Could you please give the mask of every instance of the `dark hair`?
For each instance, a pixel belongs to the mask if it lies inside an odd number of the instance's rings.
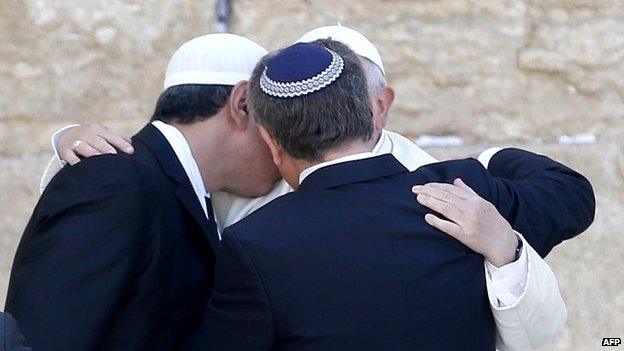
[[[151,120],[160,120],[164,122],[175,122],[183,124],[188,124],[208,118],[216,114],[219,110],[225,106],[229,97],[233,87],[228,85],[214,85],[187,84],[169,87],[161,94],[156,104],[155,110]]]
[[[372,114],[367,87],[366,78],[358,57],[344,43],[332,42],[332,50],[344,59],[344,68],[340,77],[330,85],[317,92],[294,98],[278,98],[267,95],[260,88],[260,78],[265,68],[270,62],[275,53],[271,53],[264,57],[256,67],[250,80],[249,105],[254,117],[274,136],[281,147],[290,155],[296,158],[317,161],[321,159],[327,151],[349,141],[361,140],[366,141],[370,140],[373,131]]]

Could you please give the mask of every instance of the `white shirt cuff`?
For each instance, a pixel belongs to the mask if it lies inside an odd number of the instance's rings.
[[[498,307],[509,307],[515,305],[523,295],[526,289],[528,273],[528,255],[525,245],[523,245],[519,259],[502,267],[497,268],[489,262],[485,260],[485,264],[490,280],[491,291],[498,302]]]
[[[51,138],[51,142],[54,153],[61,163],[64,165],[66,162],[60,159],[60,156],[58,151],[59,145],[59,140],[62,136],[67,130],[72,128],[78,126],[78,124],[73,124],[61,128],[54,133]]]
[[[478,157],[478,161],[487,169],[489,165],[489,163],[492,157],[497,153],[503,149],[504,148],[498,147],[494,147],[486,150],[481,153]]]

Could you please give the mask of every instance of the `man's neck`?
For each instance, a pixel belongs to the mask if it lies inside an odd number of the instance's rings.
[[[323,156],[321,160],[317,161],[310,161],[298,159],[293,159],[293,170],[292,175],[285,178],[294,189],[298,188],[300,176],[302,172],[317,165],[335,160],[341,158],[353,155],[372,151],[371,142],[369,141],[354,141],[340,146],[340,147],[329,150]]]
[[[204,128],[191,127],[187,125],[175,123],[172,123],[184,136],[188,143],[189,147],[201,174],[206,190],[210,192],[214,191],[217,183],[219,166],[216,162],[220,162],[212,157],[211,152],[214,148],[207,144],[214,140],[214,139],[206,135],[208,131]]]
[[[360,141],[356,141],[344,146],[327,151],[323,157],[323,160],[314,164],[317,164],[334,160],[340,158],[356,154],[367,152],[371,152],[373,147],[369,141],[364,142]],[[314,165],[313,163],[310,167]]]
[[[370,150],[373,151],[381,139],[381,137],[383,133],[383,129],[379,130],[375,130],[369,142]]]

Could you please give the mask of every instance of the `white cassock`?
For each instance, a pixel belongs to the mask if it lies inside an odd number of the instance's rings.
[[[523,241],[523,248],[519,259],[505,266],[497,268],[487,262],[483,263],[486,274],[486,285],[490,303],[497,329],[497,349],[502,350],[530,350],[538,348],[555,339],[563,329],[567,316],[567,310],[559,289],[557,279],[548,265],[521,235],[517,233]],[[267,195],[256,198],[244,198],[224,192],[215,191],[211,193],[212,203],[220,232],[226,227],[239,221],[274,199],[294,190],[285,181],[281,181]],[[424,165],[439,162],[408,139],[399,134],[384,130],[373,152],[380,155],[390,153],[411,172]],[[64,165],[55,152],[55,156],[50,160],[44,172],[41,183],[42,192],[52,178]],[[479,159],[486,168],[491,158],[499,149],[490,149],[483,152]],[[52,144],[55,151],[58,138],[68,126],[56,132],[52,138]]]

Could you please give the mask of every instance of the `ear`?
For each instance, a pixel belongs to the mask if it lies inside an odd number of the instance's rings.
[[[234,86],[230,95],[229,104],[229,115],[232,122],[238,129],[245,130],[249,124],[250,118],[248,113],[247,102],[247,97],[249,85],[248,81],[241,81]]]
[[[262,125],[258,126],[260,133],[261,137],[268,146],[272,155],[273,160],[276,166],[280,166],[283,162],[284,158],[284,151],[267,129]]]
[[[381,91],[374,99],[373,103],[374,121],[374,125],[376,130],[380,130],[385,128],[388,120],[390,110],[395,98],[395,93],[392,87],[386,85]]]

